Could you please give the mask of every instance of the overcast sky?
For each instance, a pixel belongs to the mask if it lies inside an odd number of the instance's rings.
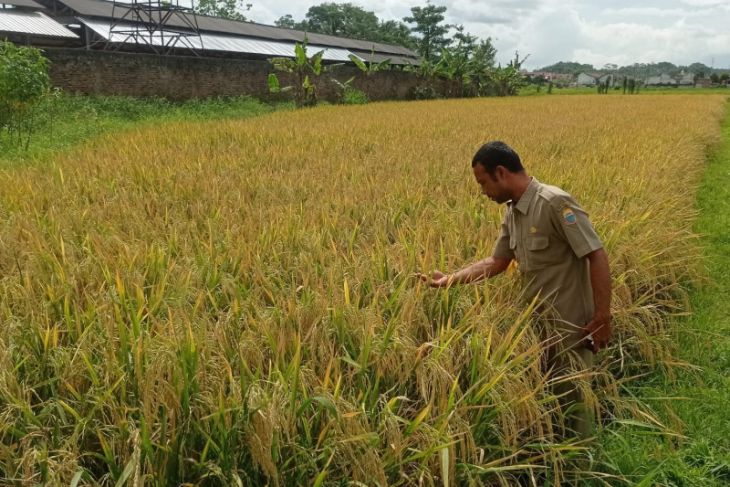
[[[447,23],[464,25],[468,31],[481,37],[491,37],[498,50],[498,60],[505,63],[518,49],[521,55],[531,54],[525,67],[536,68],[559,61],[575,61],[594,64],[598,68],[607,63],[625,65],[640,62],[669,61],[679,65],[700,62],[717,67],[730,68],[730,0],[582,0],[433,0],[434,4],[447,6]],[[297,20],[301,20],[309,7],[326,0],[301,1],[281,0],[245,0],[254,3],[247,15],[253,21],[270,24],[284,14],[291,14]],[[355,4],[374,12],[382,19],[400,19],[409,14],[411,6],[424,5],[426,1],[404,0],[350,0]],[[348,0],[328,0],[342,2]]]

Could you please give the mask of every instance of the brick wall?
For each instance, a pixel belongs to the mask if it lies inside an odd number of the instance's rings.
[[[261,98],[268,98],[267,75],[273,71],[269,61],[199,57],[177,57],[146,54],[52,48],[46,48],[45,54],[51,62],[50,74],[54,85],[70,93],[139,96],[160,96],[175,100],[216,96],[248,95]],[[385,71],[366,76],[352,66],[336,66],[332,73],[326,73],[317,81],[319,98],[335,101],[339,90],[330,79],[334,76],[342,82],[355,75],[354,87],[365,91],[370,100],[404,99],[422,82],[415,74],[398,71]],[[436,88],[443,93],[448,91],[448,83],[443,82]],[[283,87],[290,83],[287,77],[278,73]]]

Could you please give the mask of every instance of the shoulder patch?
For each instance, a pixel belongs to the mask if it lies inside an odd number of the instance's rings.
[[[577,218],[575,214],[571,208],[567,207],[562,210],[563,220],[564,224],[568,225],[572,225],[576,223],[577,222]]]

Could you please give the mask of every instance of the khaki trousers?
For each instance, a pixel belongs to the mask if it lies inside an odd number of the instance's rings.
[[[544,373],[548,375],[551,385],[551,392],[558,396],[563,416],[562,424],[558,424],[558,433],[565,439],[586,439],[592,436],[595,421],[591,409],[587,407],[583,392],[583,388],[590,385],[590,376],[594,363],[594,354],[586,345],[580,332],[557,330],[550,326],[547,330],[550,337],[543,361]]]

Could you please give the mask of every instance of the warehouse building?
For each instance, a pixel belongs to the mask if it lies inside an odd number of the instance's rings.
[[[174,3],[183,1],[146,0],[130,2],[116,2],[101,0],[0,0],[0,38],[6,38],[14,42],[44,47],[63,47],[81,49],[212,57],[232,57],[244,59],[265,59],[282,56],[293,56],[295,43],[308,42],[311,53],[324,50],[323,59],[328,62],[349,62],[349,56],[354,55],[366,61],[380,62],[389,59],[392,65],[418,65],[418,55],[413,51],[401,46],[330,36],[259,24],[212,17],[196,14],[190,4]]]

